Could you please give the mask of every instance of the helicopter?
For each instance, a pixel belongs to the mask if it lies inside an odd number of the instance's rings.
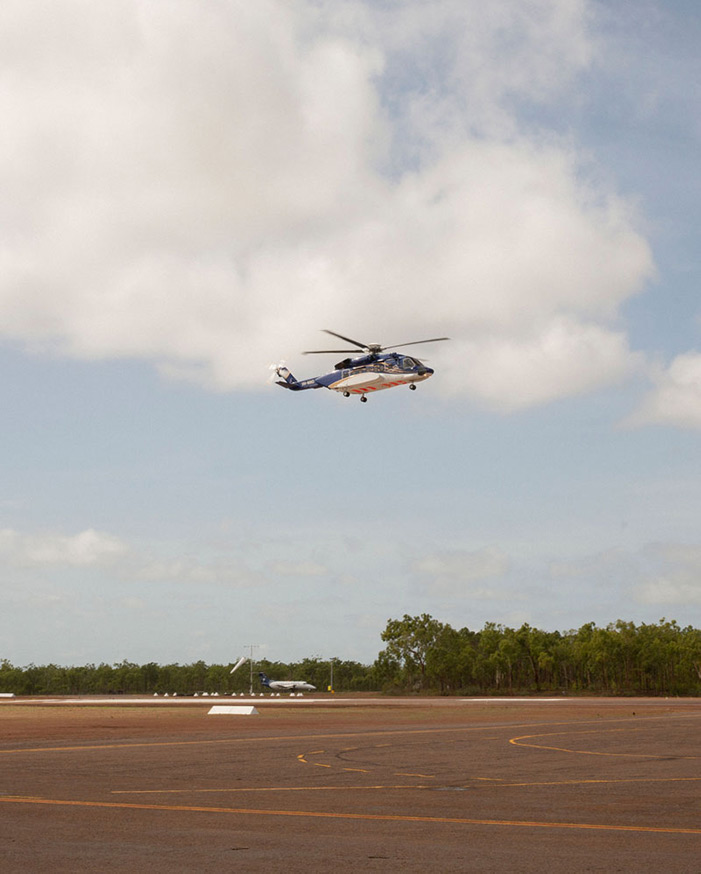
[[[408,346],[448,340],[448,336],[386,346],[375,343],[365,343],[349,338],[325,328],[323,332],[358,347],[354,349],[310,350],[302,354],[335,354],[350,353],[356,357],[347,357],[335,364],[335,370],[320,376],[298,381],[284,364],[270,366],[278,378],[276,384],[293,391],[324,388],[342,393],[344,397],[359,395],[361,402],[367,402],[367,393],[408,384],[411,390],[416,390],[416,384],[430,377],[435,372],[419,359],[396,352],[386,351]]]

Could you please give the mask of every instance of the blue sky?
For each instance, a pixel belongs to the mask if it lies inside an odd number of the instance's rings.
[[[426,612],[456,627],[479,628],[487,621],[565,630],[592,621],[701,623],[701,468],[701,307],[699,303],[699,92],[701,15],[693,4],[506,0],[502,3],[239,2],[55,3],[24,2],[3,5],[0,158],[4,241],[0,256],[0,393],[5,414],[0,499],[0,656],[19,664],[53,662],[235,660],[250,643],[271,660],[334,656],[372,662],[388,618]],[[426,351],[437,374],[413,393],[396,388],[360,404],[325,390],[294,394],[266,384],[269,363],[283,359],[300,378],[322,371],[327,361],[299,354],[323,344],[321,328],[384,344],[447,334],[452,340]]]

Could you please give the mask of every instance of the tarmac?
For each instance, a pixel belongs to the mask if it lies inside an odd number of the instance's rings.
[[[107,698],[3,699],[0,703],[0,870],[5,872],[213,872],[237,870],[276,872],[414,871],[449,872],[701,872],[701,699],[487,698],[235,697],[132,699],[116,696]],[[209,716],[211,705],[253,703],[258,715]]]

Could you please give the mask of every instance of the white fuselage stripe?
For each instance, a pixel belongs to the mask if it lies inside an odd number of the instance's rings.
[[[405,373],[407,374],[369,372],[365,374],[354,374],[349,377],[345,377],[329,385],[329,389],[342,392],[357,393],[365,393],[425,380],[431,374]]]

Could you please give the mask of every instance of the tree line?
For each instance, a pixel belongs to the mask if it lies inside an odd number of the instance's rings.
[[[261,691],[257,675],[259,669],[274,679],[305,679],[323,692],[329,688],[333,670],[333,688],[341,693],[377,691],[387,693],[484,694],[548,693],[626,695],[701,695],[701,630],[663,619],[658,624],[637,624],[620,620],[601,628],[590,622],[576,630],[547,632],[524,624],[518,629],[487,622],[482,630],[456,629],[425,614],[389,620],[381,636],[385,646],[371,666],[352,661],[312,658],[290,663],[261,659],[254,664],[253,691]],[[167,694],[190,695],[197,693],[237,694],[251,690],[251,670],[247,664],[231,675],[232,664],[207,664],[201,660],[190,664],[120,663],[65,667],[52,664],[16,667],[7,660],[0,660],[0,691],[22,695]]]
[[[374,667],[385,688],[431,690],[443,693],[476,694],[530,692],[595,693],[611,695],[701,695],[701,630],[662,619],[656,624],[640,624],[620,620],[601,628],[589,622],[577,630],[546,632],[525,624],[516,629],[488,622],[479,633],[465,628],[456,630],[426,614],[389,621],[381,637],[387,646],[379,655]]]
[[[231,675],[235,663],[207,665],[203,660],[192,663],[160,665],[154,662],[139,665],[125,660],[118,663],[66,667],[53,664],[37,666],[16,667],[7,660],[0,661],[0,692],[11,692],[21,695],[162,694],[192,695],[196,693],[221,694],[249,693],[251,686],[256,693],[263,691],[258,678],[258,671],[263,671],[272,679],[304,679],[316,686],[319,691],[327,691],[331,681],[331,663],[317,658],[308,658],[300,662],[286,663],[262,659],[255,663],[252,682],[248,663]],[[374,688],[368,667],[356,662],[333,659],[333,685],[346,691],[370,691]]]

